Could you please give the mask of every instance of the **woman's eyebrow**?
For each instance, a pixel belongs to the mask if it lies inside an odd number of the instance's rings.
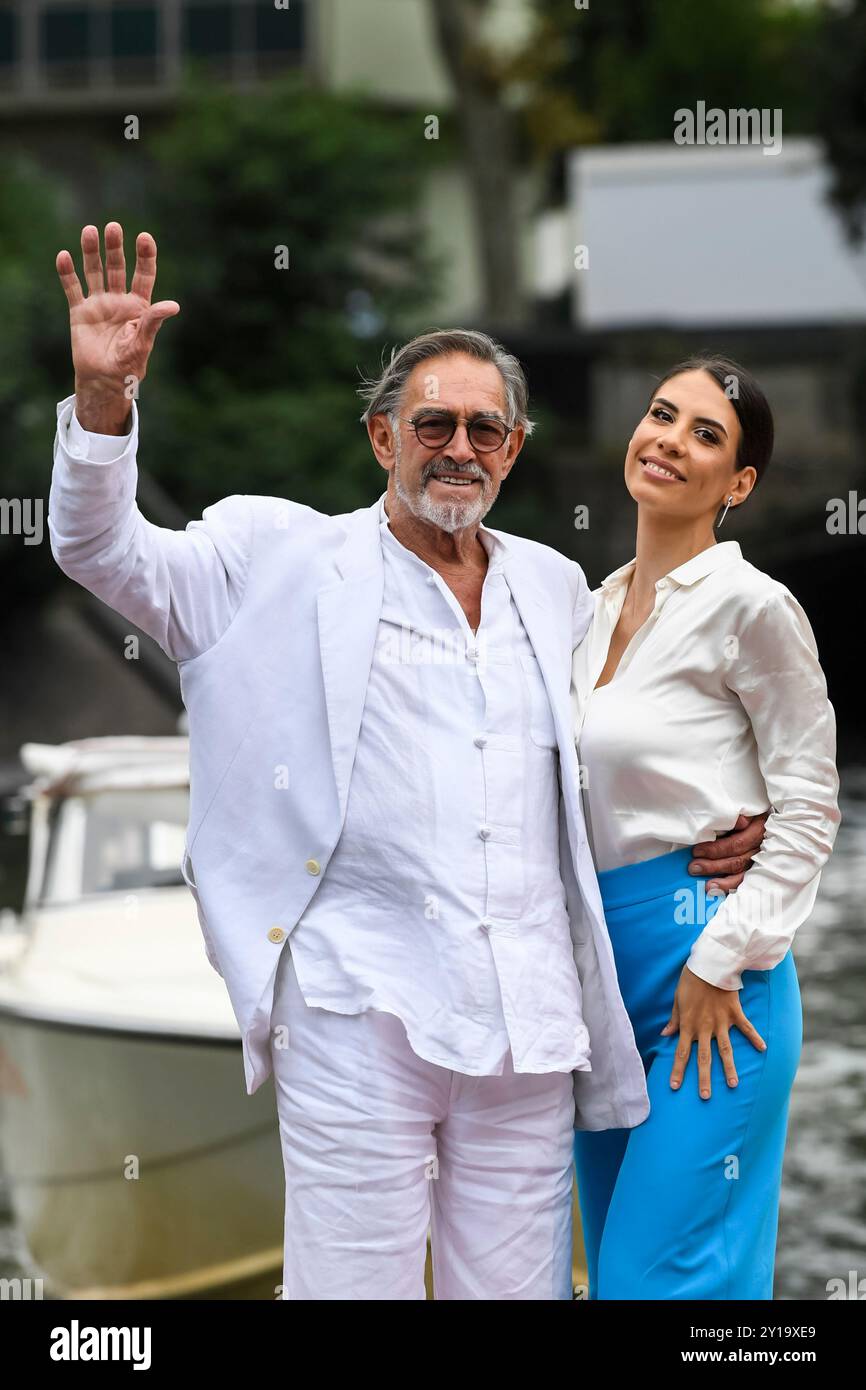
[[[728,433],[724,426],[718,421],[708,417],[695,417],[695,422],[711,426],[719,429],[727,437]],[[679,408],[673,403],[662,397],[656,397],[653,401],[659,403],[670,409],[674,414],[679,414]]]

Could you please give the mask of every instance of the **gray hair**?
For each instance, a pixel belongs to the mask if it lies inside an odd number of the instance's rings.
[[[417,336],[401,347],[392,349],[390,361],[378,378],[363,379],[357,393],[368,403],[360,419],[366,424],[376,414],[385,413],[394,424],[408,377],[419,363],[435,357],[461,353],[492,364],[499,370],[504,385],[509,426],[523,426],[527,437],[533,433],[534,423],[528,416],[528,385],[521,363],[498,342],[483,332],[460,328],[447,330],[433,330]]]

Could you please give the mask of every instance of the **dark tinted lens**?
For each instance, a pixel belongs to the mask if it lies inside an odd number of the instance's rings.
[[[420,442],[431,447],[442,445],[450,439],[454,431],[454,422],[447,418],[438,416],[420,417],[415,422],[415,431]]]
[[[482,451],[491,451],[501,446],[507,436],[507,429],[497,421],[478,420],[473,422],[469,430],[470,438],[474,446]]]

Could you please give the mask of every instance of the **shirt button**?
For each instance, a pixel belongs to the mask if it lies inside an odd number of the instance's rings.
[[[668,585],[668,581],[666,579],[662,579],[658,581],[656,586],[658,590],[666,589]]]
[[[483,930],[488,931],[492,928],[494,924],[488,919],[483,919],[479,924]]]
[[[478,660],[478,650],[474,647],[468,647],[466,651],[466,656],[469,661],[474,662]]]
[[[285,936],[285,931],[281,928],[277,926],[273,926],[267,934],[270,941],[276,944],[278,944],[282,942]]]
[[[479,735],[475,737],[473,741],[475,746],[480,749],[485,747],[487,744],[487,737]]]
[[[484,841],[490,838],[492,832],[490,826],[485,825],[479,828],[479,835]]]
[[[68,452],[75,457],[83,457],[83,450],[76,443],[68,446]]]
[[[433,575],[427,575],[426,580],[427,584],[431,586],[435,584],[435,579]]]
[[[310,859],[306,861],[305,868],[312,875],[318,875],[320,872],[320,865],[318,861],[314,859]]]

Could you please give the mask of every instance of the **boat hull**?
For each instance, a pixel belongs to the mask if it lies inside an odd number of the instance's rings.
[[[0,1156],[16,1222],[48,1296],[77,1299],[219,1297],[278,1297],[282,1266],[284,1179],[274,1093],[270,1083],[246,1095],[240,1040],[186,1038],[52,1023],[0,1010]]]

